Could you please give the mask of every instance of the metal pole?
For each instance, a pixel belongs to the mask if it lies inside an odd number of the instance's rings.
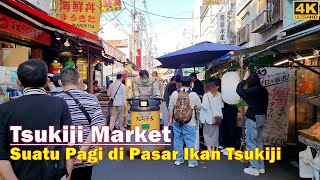
[[[242,139],[241,145],[243,152],[245,149],[246,145],[245,136],[246,138],[245,133],[245,118],[244,105],[244,101],[241,97],[241,108],[242,114],[241,119],[242,117]],[[241,58],[240,61],[240,80],[242,81],[244,77],[243,64],[243,58]],[[241,163],[247,163],[247,161],[243,160],[241,160]]]
[[[132,22],[132,28],[133,44],[133,57],[132,62],[137,63],[135,62],[136,58],[136,46],[135,31],[135,17],[136,13],[135,10],[136,12],[135,7],[135,0],[133,0],[133,7]]]
[[[294,101],[295,105],[295,136],[297,141],[298,141],[298,137],[297,132],[298,128],[297,130],[298,127],[297,126],[297,115],[298,117],[297,108],[297,92],[296,94],[297,88],[297,76],[298,78],[297,73],[297,67],[295,70],[295,101],[294,99],[295,103]]]

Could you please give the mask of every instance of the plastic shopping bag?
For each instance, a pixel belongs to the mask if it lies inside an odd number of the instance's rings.
[[[319,151],[317,151],[317,155],[315,157],[313,161],[314,174],[315,180],[320,180],[320,155]]]
[[[299,153],[299,174],[301,178],[312,178],[314,177],[313,164],[313,158],[311,150],[309,146],[308,146],[306,150]]]

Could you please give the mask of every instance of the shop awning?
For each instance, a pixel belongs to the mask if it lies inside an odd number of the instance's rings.
[[[28,14],[28,15],[33,17],[34,18],[29,18],[29,20],[42,28],[52,31],[59,31],[59,29],[61,29],[71,33],[76,36],[80,37],[84,40],[94,44],[98,46],[99,48],[104,49],[106,54],[113,57],[118,60],[123,61],[125,61],[124,53],[123,53],[115,47],[109,44],[107,49],[105,48],[104,47],[102,43],[103,41],[96,35],[78,28],[74,26],[64,22],[43,12],[36,10],[31,7],[21,3],[14,0],[7,0],[3,2],[0,2],[2,6],[8,5],[13,8],[18,10],[20,12],[15,12],[21,15],[22,14]],[[46,25],[33,20],[37,18],[40,19],[46,23]]]
[[[96,35],[83,30],[78,28],[74,26],[59,20],[45,13],[32,8],[26,5],[21,3],[14,0],[6,0],[5,3],[13,7],[14,8],[18,8],[21,12],[25,12],[26,13],[31,14],[34,16],[40,17],[45,21],[49,23],[55,27],[58,27],[67,31],[75,34],[81,37],[89,40],[94,41],[97,43],[101,42],[100,41],[99,37]]]
[[[316,49],[320,47],[320,42],[319,44],[320,36],[320,25],[305,31],[290,36],[264,49],[245,58],[244,58],[243,62],[248,61],[257,57],[261,57],[269,55],[276,54],[290,60],[290,61],[294,62],[300,66],[309,70],[315,73],[316,74],[320,75],[320,73],[312,68],[308,67],[301,63],[295,60],[286,54],[287,53],[291,52],[307,50],[312,49]]]
[[[233,56],[242,55],[249,55],[248,57],[243,60],[246,60],[253,59],[253,58],[276,54],[272,49],[274,49],[282,53],[283,53],[306,50],[307,49],[311,49],[320,47],[319,41],[320,39],[320,25],[317,26],[312,28],[289,36],[282,39],[271,42],[266,43],[261,45],[235,51],[234,52]]]
[[[124,53],[116,48],[106,41],[102,40],[102,43],[105,53],[115,58],[118,62],[122,63],[126,63],[126,57],[125,53]]]
[[[137,71],[141,71],[141,68],[128,59],[127,60],[127,64],[133,65],[132,66],[132,68]]]

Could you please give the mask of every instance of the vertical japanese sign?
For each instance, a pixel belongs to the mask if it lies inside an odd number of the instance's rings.
[[[74,26],[89,32],[99,32],[100,22],[101,5],[101,1],[99,0],[58,0],[56,15],[56,18],[60,19],[60,20],[70,24]]]
[[[228,30],[227,32],[227,26],[228,22],[227,24],[228,18],[227,13],[221,13],[217,15],[217,27],[216,42],[219,43],[223,43],[227,42],[228,38],[227,34]]]
[[[137,52],[136,61],[136,65],[141,68],[141,49],[137,49],[137,50],[136,54]]]
[[[265,145],[275,146],[279,146],[286,145],[287,140],[288,136],[289,116],[289,107],[288,105],[289,101],[291,77],[291,72],[289,68],[277,68],[270,67],[266,68],[262,68],[256,69],[256,73],[258,74],[261,80],[261,84],[266,87],[269,93],[269,102],[267,114],[267,123],[263,133],[264,141]]]
[[[122,4],[121,0],[102,0],[102,7],[101,9],[103,13],[111,12],[120,11],[122,10]]]

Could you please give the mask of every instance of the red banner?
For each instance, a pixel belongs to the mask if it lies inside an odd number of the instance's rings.
[[[137,66],[141,68],[141,49],[137,49],[136,63],[136,67]]]
[[[21,36],[40,43],[50,46],[51,44],[51,38],[50,34],[44,32],[38,29],[26,24],[11,18],[2,14],[0,14],[0,30],[3,31],[17,35]]]

